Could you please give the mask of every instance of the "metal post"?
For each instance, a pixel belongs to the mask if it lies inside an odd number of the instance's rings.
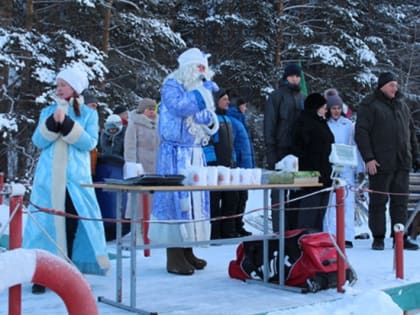
[[[344,198],[345,192],[343,186],[339,186],[341,187],[336,188],[336,226],[337,232],[336,230],[337,243],[340,250],[345,255],[345,225],[344,214],[345,210],[344,203]],[[344,292],[343,286],[346,280],[345,273],[345,266],[346,264],[344,259],[337,251],[337,292]]]

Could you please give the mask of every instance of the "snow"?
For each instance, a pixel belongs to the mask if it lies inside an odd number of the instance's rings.
[[[254,282],[244,282],[229,278],[227,271],[229,262],[236,257],[236,244],[195,248],[196,255],[207,260],[208,265],[204,270],[196,271],[193,276],[179,276],[167,273],[165,249],[152,249],[150,257],[144,257],[143,251],[137,250],[137,291],[135,297],[137,308],[145,311],[171,315],[194,314],[227,314],[231,315],[242,314],[295,315],[305,314],[318,315],[395,315],[404,313],[383,290],[413,283],[420,282],[420,271],[418,267],[419,251],[404,251],[404,280],[396,279],[393,263],[392,239],[386,239],[386,248],[383,252],[370,250],[371,240],[354,240],[354,248],[346,250],[349,261],[357,273],[358,281],[351,288],[347,283],[344,293],[339,293],[334,289],[326,290],[313,294],[303,294]],[[23,283],[22,288],[22,314],[38,314],[49,315],[66,314],[66,309],[62,299],[49,289],[44,295],[31,295],[31,283]],[[115,301],[116,297],[116,260],[112,259],[111,269],[106,276],[85,275],[85,279],[90,283],[93,295]],[[123,251],[123,285],[122,294],[123,302],[126,306],[130,305],[130,266],[129,251]],[[20,274],[32,265],[29,259],[19,262],[14,258],[9,261],[7,277],[21,280]],[[130,312],[98,301],[99,315],[122,315]],[[247,211],[261,207],[262,191],[251,191]],[[0,314],[7,314],[8,297],[7,290],[0,291]],[[6,223],[9,210],[7,206],[0,206],[0,222]],[[116,242],[108,242],[108,253],[116,254]],[[366,230],[366,226],[358,227],[358,232]],[[5,272],[0,262],[0,275]],[[0,257],[9,254],[0,252]],[[253,230],[249,225],[246,229]],[[410,315],[418,313],[411,311]]]

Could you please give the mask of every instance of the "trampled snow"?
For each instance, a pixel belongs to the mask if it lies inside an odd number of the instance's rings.
[[[396,279],[393,263],[392,241],[386,238],[385,251],[374,251],[370,250],[371,240],[354,240],[354,248],[346,250],[349,261],[356,272],[358,279],[354,286],[345,286],[345,293],[338,293],[334,288],[316,293],[304,294],[281,289],[253,282],[244,282],[229,278],[227,269],[230,260],[235,259],[236,253],[236,244],[195,248],[195,253],[208,261],[208,266],[203,271],[197,271],[191,276],[177,276],[166,272],[166,258],[165,249],[152,249],[150,257],[144,257],[143,251],[137,250],[137,277],[136,307],[141,310],[161,314],[221,314],[241,314],[298,315],[302,314],[321,315],[394,315],[404,313],[383,290],[413,283],[420,282],[420,272],[418,263],[420,256],[420,251],[404,251],[404,280]],[[63,301],[53,292],[49,290],[43,295],[32,295],[30,283],[23,283],[22,288],[22,314],[43,315],[67,314]],[[103,297],[116,301],[116,260],[113,258],[111,271],[105,276],[85,275],[95,297]],[[130,306],[130,252],[123,251],[123,288],[122,292],[123,304]],[[130,314],[130,312],[98,301],[99,314],[104,315]],[[250,192],[249,209],[260,208],[262,201],[260,191]],[[8,292],[5,290],[0,293],[0,314],[7,314]],[[15,265],[9,263],[8,270],[0,270],[0,273],[16,274],[17,279],[22,271]],[[7,206],[1,206],[0,211],[0,222],[4,222],[8,212]],[[108,250],[111,255],[116,253],[115,242],[108,242]],[[409,314],[417,314],[414,310]]]

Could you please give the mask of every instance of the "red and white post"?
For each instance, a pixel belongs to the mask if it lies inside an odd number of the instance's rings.
[[[11,193],[9,199],[9,207],[10,215],[12,219],[9,226],[9,250],[21,248],[22,244],[22,219],[23,197],[25,190],[24,186],[19,184],[11,185]],[[8,306],[9,310],[9,315],[21,315],[21,284],[9,287],[9,302]]]
[[[340,186],[335,189],[336,195],[336,234],[337,244],[342,253],[345,253],[345,212],[344,201],[345,193],[344,186]],[[343,293],[344,291],[343,287],[346,281],[345,270],[346,264],[344,259],[337,251],[337,292]]]
[[[403,253],[404,245],[404,225],[400,223],[398,223],[394,225],[394,259],[394,265],[396,273],[396,278],[403,279],[404,279],[404,257]]]

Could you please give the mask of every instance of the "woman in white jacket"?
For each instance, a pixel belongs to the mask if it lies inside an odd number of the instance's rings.
[[[355,145],[354,136],[354,123],[343,115],[343,102],[337,91],[334,88],[326,91],[327,106],[329,114],[328,125],[335,138],[335,143],[350,145]],[[355,194],[351,189],[347,189],[345,197],[345,233],[346,247],[349,248],[353,247],[352,241],[355,235],[354,219],[355,211]],[[324,219],[324,230],[336,234],[336,214],[335,207],[330,207]],[[345,180],[348,185],[354,185],[355,181],[355,175],[356,169],[349,166],[346,166],[341,174],[341,178]],[[358,163],[357,173],[363,172],[363,163]],[[335,204],[335,195],[333,192],[332,197],[332,201],[330,198],[330,204]]]

